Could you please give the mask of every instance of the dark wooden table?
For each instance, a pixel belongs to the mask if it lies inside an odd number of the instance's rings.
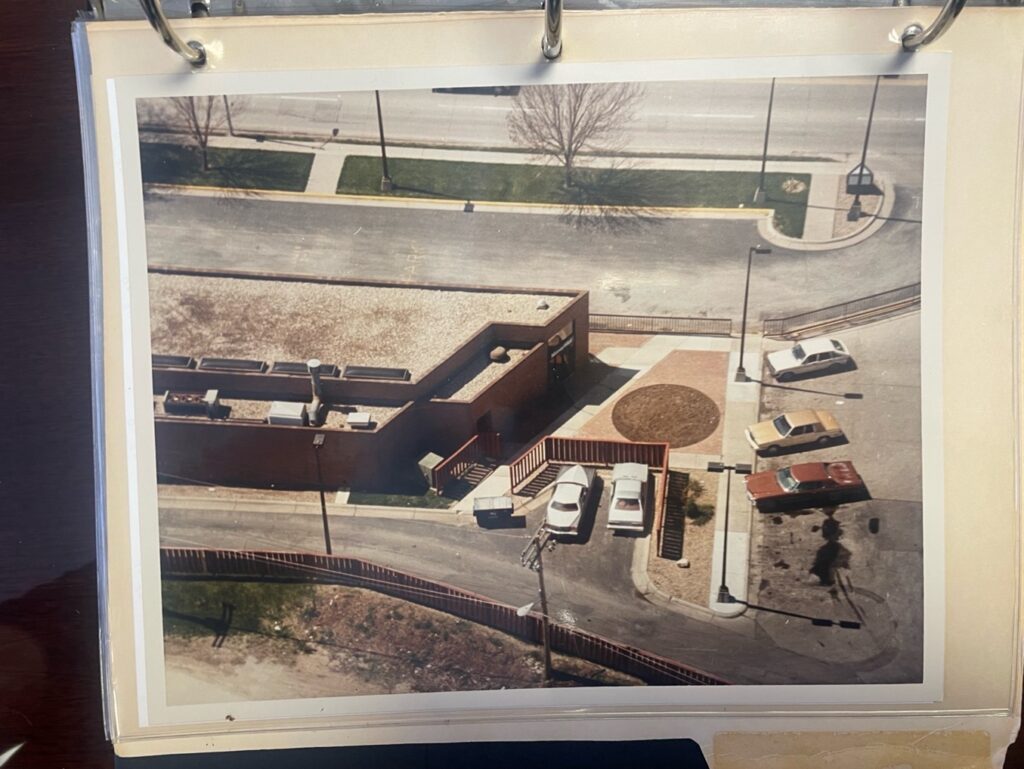
[[[43,0],[36,3],[0,2],[0,266],[0,304],[3,357],[0,363],[0,550],[3,566],[0,582],[0,752],[20,742],[25,743],[9,767],[112,767],[113,755],[102,725],[97,626],[86,230],[77,99],[69,27],[84,0]],[[1007,759],[1007,767],[1024,766],[1024,748],[1019,740]],[[447,764],[458,765],[467,746],[452,746]],[[403,765],[445,764],[441,748],[428,759]]]

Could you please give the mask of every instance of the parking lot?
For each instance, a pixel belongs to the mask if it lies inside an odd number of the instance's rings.
[[[815,508],[775,514],[754,513],[751,559],[750,602],[765,609],[755,612],[758,625],[781,645],[837,663],[860,663],[863,681],[919,678],[921,669],[922,605],[921,370],[919,362],[920,336],[918,312],[830,334],[847,346],[856,364],[843,372],[780,384],[764,381],[759,418],[768,419],[784,412],[810,408],[833,412],[848,440],[823,448],[758,459],[755,470],[771,470],[803,462],[850,460],[864,479],[871,499],[831,508]],[[765,352],[786,348],[789,342],[766,341]]]

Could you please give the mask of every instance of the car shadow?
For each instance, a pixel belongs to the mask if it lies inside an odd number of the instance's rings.
[[[872,500],[869,490],[866,487],[860,490],[844,493],[841,499],[834,500],[824,505],[816,505],[803,501],[777,501],[754,505],[759,512],[765,514],[773,514],[784,513],[792,516],[812,514],[812,513],[834,511],[838,506]]]
[[[759,383],[762,387],[803,393],[823,395],[850,400],[859,400],[864,398],[863,393],[853,392],[839,392],[833,391],[812,389],[805,387],[798,387],[787,384],[783,384],[772,381],[768,381],[761,379],[748,378],[748,381]],[[810,380],[813,377],[805,377]]]

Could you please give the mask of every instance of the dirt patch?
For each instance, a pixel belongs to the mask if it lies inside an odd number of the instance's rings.
[[[652,547],[648,561],[648,576],[655,588],[668,595],[704,607],[708,606],[711,579],[715,525],[713,515],[709,518],[702,518],[699,523],[689,518],[684,519],[682,557],[689,560],[690,566],[682,569],[674,560],[660,558]],[[688,471],[690,478],[688,488],[693,495],[689,501],[696,507],[709,506],[713,509],[717,490],[717,477],[706,472]]]
[[[712,400],[720,414],[724,412],[726,386],[728,378],[728,354],[723,352],[674,349],[667,351],[664,357],[649,369],[638,376],[612,395],[603,403],[600,411],[586,423],[578,433],[580,437],[616,439],[626,439],[613,420],[614,407],[622,398],[639,389],[656,385],[680,385],[699,391]],[[721,454],[721,439],[722,427],[720,419],[718,426],[703,439],[688,447],[688,451],[695,453],[712,454]],[[655,440],[668,440],[660,437]]]
[[[687,386],[662,384],[644,387],[633,390],[620,398],[613,408],[612,421],[617,431],[628,439],[634,441],[666,441],[673,449],[697,443],[711,435],[717,429],[721,416],[720,410],[713,400],[700,391]]]
[[[178,629],[165,638],[169,703],[177,704],[244,699],[258,699],[542,687],[543,683],[543,657],[541,648],[485,626],[367,590],[327,585],[313,586],[311,596],[300,602],[276,604],[287,607],[216,636],[208,631],[190,635],[181,625],[181,614],[177,618]],[[571,657],[553,655],[557,686],[643,685],[638,679]],[[228,598],[233,583],[216,583],[218,589]],[[210,624],[211,619],[196,618],[201,629]],[[244,584],[250,600],[256,583]]]

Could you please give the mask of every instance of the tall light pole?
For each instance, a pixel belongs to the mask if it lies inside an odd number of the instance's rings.
[[[707,467],[709,472],[726,473],[726,491],[723,533],[722,566],[721,579],[716,602],[723,603],[730,603],[734,601],[727,586],[727,553],[729,526],[729,519],[732,473],[744,475],[750,474],[752,467],[748,464],[726,465],[720,462],[708,462]]]
[[[741,325],[741,340],[738,364],[734,379],[737,383],[750,381],[746,373],[744,365],[745,341],[749,295],[749,289],[753,254],[766,255],[772,253],[772,249],[758,245],[749,247],[745,284]]]
[[[860,197],[865,174],[870,173],[866,167],[866,159],[869,141],[881,76],[876,76],[871,102],[860,163],[857,170],[857,183],[855,197],[847,217],[849,221],[856,221],[860,219],[862,207]]]
[[[375,98],[379,132],[382,166],[382,175],[380,185],[381,192],[388,192],[392,190],[393,186],[392,178],[389,173],[383,124],[379,90],[375,90]]]
[[[764,137],[764,141],[758,187],[755,191],[753,203],[760,205],[764,203],[766,198],[765,176],[768,147],[775,85],[775,78],[771,78],[771,82],[767,114]]]
[[[236,136],[231,115],[229,101],[227,95],[222,95],[229,134],[231,136]]]
[[[326,505],[324,488],[321,470],[320,456],[320,452],[325,442],[327,436],[323,433],[315,433],[313,440],[313,444],[319,492],[325,543],[325,550],[328,555],[332,555],[331,539],[329,529]]]
[[[553,678],[553,669],[551,657],[550,628],[550,623],[544,578],[542,553],[545,549],[554,550],[555,542],[542,526],[533,536],[521,555],[521,564],[536,572],[538,576],[539,596],[541,607],[542,639],[544,658],[544,682],[547,686]],[[531,603],[517,609],[517,615],[524,616],[530,612],[535,604]]]

